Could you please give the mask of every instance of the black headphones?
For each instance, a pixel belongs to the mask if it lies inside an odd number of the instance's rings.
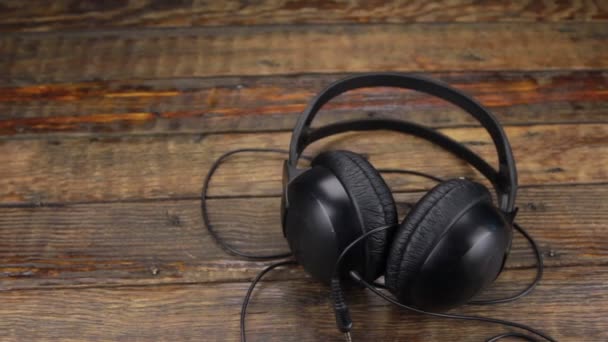
[[[506,135],[495,117],[473,99],[442,83],[421,77],[394,73],[356,75],[334,83],[319,94],[300,117],[294,129],[289,151],[271,148],[243,148],[226,152],[213,163],[205,179],[201,196],[202,219],[210,235],[228,253],[251,260],[283,259],[264,268],[252,281],[242,303],[240,322],[241,341],[246,342],[245,322],[248,304],[255,286],[265,274],[278,267],[295,264],[292,256],[315,278],[330,284],[337,326],[347,341],[351,341],[352,320],[342,292],[341,281],[347,279],[400,308],[435,317],[492,323],[524,330],[548,341],[556,342],[551,336],[524,324],[495,318],[436,312],[463,304],[486,305],[511,302],[529,294],[542,278],[543,270],[542,254],[533,237],[514,221],[517,210],[514,205],[517,188],[517,176],[514,159]],[[240,152],[289,154],[284,164],[281,215],[283,233],[289,244],[291,253],[257,255],[242,251],[226,243],[212,228],[206,204],[208,188],[213,174],[225,159]],[[498,171],[464,145],[432,129],[406,121],[382,119],[369,119],[340,122],[314,129],[309,125],[324,104],[344,92],[358,88],[387,86],[416,90],[439,97],[460,107],[477,119],[489,133],[495,145],[499,163]],[[329,151],[312,158],[302,155],[304,148],[318,140],[338,133],[366,130],[390,130],[421,137],[438,145],[466,161],[487,178],[495,189],[498,205],[494,205],[489,191],[481,184],[462,178],[444,181],[426,173],[404,169],[377,170],[361,155],[348,151]],[[522,291],[510,297],[469,301],[472,297],[492,283],[503,269],[511,246],[513,227],[528,240],[537,260],[537,273],[533,282]],[[393,196],[379,172],[414,174],[440,183],[418,201],[399,225]],[[508,337],[516,337],[529,341],[539,341],[535,337],[511,330],[492,337],[486,341],[496,341]],[[311,167],[302,170],[297,167],[299,158],[312,159]],[[374,281],[384,274],[384,285]],[[386,294],[383,287],[396,297]]]
[[[384,274],[386,288],[402,303],[424,309],[445,310],[465,303],[493,282],[502,270],[511,245],[513,220],[516,212],[514,205],[517,189],[517,173],[509,142],[498,120],[478,102],[445,84],[421,77],[395,73],[357,75],[341,80],[329,86],[316,97],[297,121],[291,140],[288,159],[284,165],[282,207],[283,232],[296,259],[312,276],[326,283],[331,281],[336,261],[347,246],[366,233],[379,230],[354,249],[345,262],[350,270],[356,270],[364,281],[371,282]],[[304,148],[318,140],[338,133],[366,130],[389,130],[413,135],[433,142],[469,163],[490,181],[497,194],[498,205],[494,205],[489,190],[481,184],[462,178],[444,181],[425,194],[398,225],[394,200],[388,187],[378,171],[361,155],[348,151],[326,151],[315,157],[309,169],[298,169],[297,163]],[[366,119],[341,122],[314,129],[309,126],[324,103],[345,92],[356,88],[389,86],[414,90],[433,95],[455,104],[476,118],[489,133],[495,145],[499,163],[498,171],[464,145],[432,129],[406,121],[383,119]],[[402,157],[406,165],[407,149]],[[377,229],[390,226],[395,229]]]

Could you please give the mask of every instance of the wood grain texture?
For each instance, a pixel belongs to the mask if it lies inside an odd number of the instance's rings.
[[[238,27],[161,30],[140,30],[77,32],[38,34],[7,34],[0,37],[0,54],[5,55],[5,62],[0,64],[0,86],[11,86],[27,83],[72,82],[102,80],[128,80],[136,78],[152,78],[226,76],[381,71],[476,71],[499,70],[602,69],[608,67],[608,50],[605,43],[608,36],[605,23],[542,23],[531,25],[509,23],[479,24],[472,25],[450,24],[370,25],[269,26],[252,28]]]
[[[120,0],[102,1],[88,0],[84,1],[64,0],[53,1],[35,0],[25,2],[18,0],[2,0],[0,4],[0,10],[2,14],[0,21],[0,31],[41,31],[75,29],[97,29],[105,27],[179,27],[190,26],[192,22],[192,0],[174,0],[168,1],[146,0]]]
[[[602,0],[594,1],[573,0],[565,1],[544,0],[512,1],[486,1],[456,0],[426,1],[422,0],[408,1],[399,0],[387,1],[374,1],[354,0],[346,1],[266,0],[254,4],[241,0],[227,1],[221,4],[208,0],[194,0],[193,25],[241,25],[311,23],[394,23],[425,22],[487,22],[506,21],[527,22],[550,21],[566,21],[575,20],[580,21],[603,20],[608,19],[608,6]]]
[[[346,74],[374,71],[416,72],[439,78],[471,94],[493,110],[506,127],[518,164],[520,184],[518,220],[536,236],[548,267],[539,288],[523,300],[507,305],[462,308],[462,312],[517,320],[543,329],[561,341],[608,341],[608,200],[608,44],[608,7],[604,0],[473,1],[469,0],[414,1],[188,0],[30,1],[0,0],[0,304],[0,341],[222,341],[238,339],[238,311],[249,281],[268,263],[243,261],[227,255],[217,246],[202,226],[199,197],[203,180],[212,162],[223,152],[242,147],[286,148],[295,119],[317,90]],[[260,253],[287,249],[278,224],[282,156],[234,155],[219,171],[210,186],[210,215],[220,235],[239,248]],[[310,279],[299,266],[271,274],[254,295],[248,325],[252,341],[339,341],[325,288]],[[438,128],[491,161],[495,161],[493,146],[483,130],[453,108],[420,94],[384,89],[353,91],[329,104],[319,124],[355,117],[405,117]],[[347,293],[355,320],[355,341],[415,340],[478,341],[503,331],[502,327],[431,319],[398,312],[361,290]],[[480,179],[470,167],[421,140],[384,132],[339,135],[312,145],[307,153],[343,148],[364,153],[376,167],[405,167],[448,177],[464,176]],[[524,240],[517,235],[506,271],[483,297],[501,297],[521,289],[534,275],[532,255]],[[385,175],[397,199],[400,216],[433,184],[419,178]]]
[[[205,230],[201,218],[200,200],[191,200],[68,205],[36,208],[0,208],[0,291],[33,288],[130,285],[240,281],[251,279],[264,263],[248,262],[229,256],[220,249]],[[608,265],[608,203],[604,200],[608,185],[579,185],[575,186],[547,186],[522,188],[518,197],[519,212],[518,219],[536,238],[543,252],[546,266]],[[256,254],[275,253],[288,250],[279,223],[279,197],[267,198],[238,198],[209,200],[209,213],[215,231],[232,246]],[[507,268],[533,267],[534,263],[530,248],[521,236],[516,235]],[[422,192],[395,194],[401,219],[422,194]],[[297,272],[287,278],[304,278],[303,273]]]
[[[177,27],[274,24],[362,23],[458,22],[487,22],[506,21],[527,22],[550,21],[602,21],[608,19],[608,7],[602,0],[578,0],[560,1],[552,0],[500,1],[444,0],[432,2],[419,0],[413,1],[371,1],[352,0],[320,1],[266,0],[252,2],[241,0],[214,1],[204,0],[157,1],[151,0],[85,1],[61,0],[52,2],[36,1],[3,0],[0,5],[3,15],[0,25],[0,31],[34,31],[95,29],[113,27]]]
[[[7,340],[66,341],[120,341],[127,340],[150,341],[232,341],[238,339],[238,313],[248,283],[227,283],[184,286],[157,286],[47,291],[43,290],[15,291],[1,293],[0,328]],[[515,303],[489,307],[467,307],[456,310],[463,313],[494,317],[524,322],[549,333],[559,341],[605,341],[608,337],[608,297],[602,294],[608,290],[608,275],[602,267],[573,267],[548,270],[543,281],[533,294]],[[264,282],[257,290],[249,309],[248,329],[250,341],[342,341],[342,336],[336,331],[326,288],[309,280]],[[425,317],[398,311],[367,292],[358,290],[347,293],[354,322],[353,339],[362,341],[401,340],[479,341],[504,331],[502,327],[481,323],[469,323]],[[516,290],[529,278],[528,271],[505,272],[496,285],[496,290],[490,292],[494,295]]]
[[[292,130],[298,116],[317,91],[346,75],[301,75],[290,77],[254,77],[192,78],[157,80],[136,80],[26,85],[0,88],[0,135],[16,135],[65,133],[92,134],[125,133],[137,134],[171,132],[207,133],[211,132]],[[555,72],[497,72],[433,73],[427,76],[442,80],[470,94],[494,112],[503,125],[526,124],[606,122],[608,116],[608,73],[604,71],[559,71]],[[435,127],[461,126],[474,124],[474,120],[456,108],[440,100],[419,93],[387,88],[371,88],[346,93],[328,104],[315,123],[323,124],[351,118],[372,117],[403,118]]]
[[[212,162],[224,152],[239,148],[250,147],[287,148],[291,133],[275,133],[191,135],[94,138],[36,139],[18,139],[0,140],[0,201],[4,203],[50,203],[195,197],[199,196],[204,178]],[[608,124],[566,125],[511,126],[506,128],[518,165],[520,183],[528,185],[552,183],[572,184],[606,182],[608,169]],[[430,172],[444,178],[464,176],[479,179],[469,166],[437,147],[419,139],[394,133],[376,132],[338,135],[313,144],[307,150],[311,156],[324,149],[347,149],[366,154],[377,168],[402,167]],[[234,157],[220,168],[210,187],[210,196],[275,195],[280,194],[282,156],[273,155],[248,154]],[[440,131],[464,143],[492,163],[495,159],[494,147],[483,128],[447,128]],[[395,190],[418,190],[428,188],[429,182],[418,177],[393,177],[386,177]]]

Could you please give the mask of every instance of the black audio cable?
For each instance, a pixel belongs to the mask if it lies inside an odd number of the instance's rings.
[[[341,253],[338,257],[334,266],[330,282],[330,289],[333,302],[333,306],[337,328],[343,333],[346,341],[351,341],[351,336],[350,332],[352,328],[352,321],[348,307],[344,298],[341,286],[341,273],[342,264],[348,254],[352,248],[362,241],[366,239],[374,233],[397,227],[394,225],[389,225],[376,228],[360,236],[348,245]]]
[[[512,296],[503,298],[484,300],[473,300],[468,302],[469,305],[489,305],[506,303],[515,301],[529,294],[538,284],[542,278],[544,270],[544,266],[542,254],[534,238],[522,227],[518,223],[514,222],[513,225],[516,230],[526,238],[531,246],[536,258],[536,275],[534,280],[524,289],[518,293]]]
[[[270,271],[278,267],[288,265],[293,265],[298,264],[293,260],[286,260],[278,262],[272,264],[263,269],[255,278],[251,283],[245,296],[242,304],[240,316],[240,330],[241,342],[246,342],[246,328],[245,326],[246,322],[247,308],[253,291],[258,282],[262,279],[262,277]]]
[[[218,245],[230,254],[252,260],[267,260],[282,259],[292,256],[289,252],[264,255],[256,255],[240,251],[226,243],[215,231],[212,226],[209,218],[206,200],[209,186],[212,177],[221,164],[229,157],[238,153],[268,153],[287,154],[288,150],[264,148],[243,148],[229,151],[221,155],[212,165],[204,181],[201,197],[202,218],[206,229]],[[542,277],[543,272],[542,255],[535,241],[522,227],[515,223],[514,227],[530,242],[537,261],[537,273],[535,279],[526,289],[511,297],[497,299],[472,301],[467,304],[480,305],[485,305],[509,302],[516,300],[530,293]],[[350,331],[352,324],[346,303],[341,289],[339,276],[334,276],[330,285],[338,325],[345,335],[347,341],[351,341]],[[252,282],[244,299],[241,314],[241,341],[246,342],[245,321],[247,306],[254,288],[264,275],[273,269],[281,266],[295,264],[294,260],[284,260],[268,266],[260,272]],[[436,182],[443,182],[441,178],[419,171],[399,169],[377,169],[381,174],[389,173],[408,174],[423,177]],[[349,250],[358,243],[377,231],[392,228],[391,226],[384,226],[371,231],[361,236],[344,249],[336,263],[335,275],[338,275],[339,270],[342,260]],[[488,342],[492,342],[507,337],[515,337],[524,338],[530,341],[539,341],[527,335],[515,332],[510,332],[492,337]],[[427,313],[433,315],[443,315],[441,317],[464,319],[486,319],[482,317],[451,315],[456,317],[448,317],[443,314]],[[374,283],[373,285],[367,284],[378,292],[378,288],[383,288],[382,284]],[[523,325],[524,329],[534,333],[536,330]],[[303,156],[302,159],[311,160],[310,156]],[[502,323],[500,319],[493,323]],[[549,342],[553,340],[548,338]],[[503,321],[507,323],[513,322]]]
[[[349,276],[356,282],[365,287],[381,298],[401,308],[418,313],[436,317],[463,320],[478,321],[503,325],[521,329],[541,337],[550,342],[557,342],[553,338],[538,330],[520,323],[504,320],[486,317],[462,315],[431,312],[407,305],[401,303],[366,281],[355,271],[350,271]],[[340,279],[339,274],[343,262],[350,250],[372,235],[378,232],[389,229],[394,228],[394,226],[383,226],[369,231],[361,235],[347,246],[341,253],[336,262],[332,279],[332,297],[341,301],[333,306],[339,310],[336,310],[336,320],[338,329],[344,333],[347,341],[350,339],[350,332],[352,325],[348,308],[341,293]],[[496,341],[502,338],[509,337],[518,337],[528,341],[537,342],[538,340],[531,336],[519,333],[510,332],[492,337],[487,341]],[[525,236],[533,240],[529,234]],[[518,231],[524,231],[517,225],[519,227]],[[538,261],[542,263],[542,258]]]
[[[469,305],[491,305],[512,302],[521,298],[527,295],[535,288],[542,278],[544,267],[542,255],[541,251],[533,237],[522,227],[518,224],[514,222],[513,225],[516,230],[528,241],[532,249],[536,259],[536,272],[535,279],[524,289],[518,293],[509,297],[485,300],[473,300],[468,302]],[[434,181],[438,183],[444,182],[444,179],[422,172],[410,170],[396,169],[377,169],[381,173],[387,173],[408,174],[423,177]]]
[[[541,337],[550,342],[557,342],[555,339],[537,329],[531,327],[520,323],[499,319],[477,316],[451,314],[431,312],[400,303],[395,299],[379,290],[364,280],[357,272],[351,271],[350,274],[351,278],[374,293],[375,294],[388,302],[401,308],[418,313],[436,317],[461,320],[479,321],[513,327],[524,330]],[[511,332],[493,336],[485,342],[497,341],[500,339],[507,337],[517,337],[532,342],[538,342],[538,339],[531,336],[515,332]]]
[[[201,205],[202,219],[205,227],[210,235],[220,247],[229,254],[251,260],[269,260],[285,258],[291,256],[291,252],[286,252],[273,254],[257,255],[241,251],[231,246],[221,238],[213,228],[210,221],[207,207],[208,191],[212,177],[221,164],[229,157],[235,154],[242,153],[266,153],[289,154],[287,150],[267,148],[242,148],[229,151],[221,155],[211,166],[205,178],[202,190],[201,199]],[[309,159],[311,158],[303,155],[302,159]]]

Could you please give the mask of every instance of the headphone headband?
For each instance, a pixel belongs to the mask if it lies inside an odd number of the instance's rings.
[[[299,158],[305,147],[317,140],[330,135],[355,130],[394,130],[424,138],[437,144],[454,153],[471,164],[492,182],[498,192],[500,207],[504,212],[513,212],[517,186],[517,176],[515,164],[510,145],[502,127],[491,113],[475,100],[459,91],[441,82],[417,76],[395,73],[374,73],[354,76],[333,83],[316,96],[299,118],[293,131],[290,146],[288,163],[289,167],[295,169]],[[489,134],[494,142],[499,162],[499,168],[498,172],[468,148],[446,136],[432,129],[405,121],[389,120],[359,120],[335,124],[311,130],[310,126],[314,118],[323,105],[339,95],[350,90],[368,87],[394,87],[413,90],[429,94],[443,99],[461,108],[479,121]]]

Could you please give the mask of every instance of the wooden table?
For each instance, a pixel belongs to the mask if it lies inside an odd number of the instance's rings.
[[[228,1],[54,1],[51,5],[19,0],[0,1],[0,341],[238,341],[239,307],[250,280],[268,263],[244,261],[224,253],[207,234],[201,222],[200,197],[202,182],[212,162],[225,151],[246,147],[286,148],[294,121],[312,96],[325,85],[347,74],[370,71],[415,72],[443,80],[475,96],[500,118],[512,143],[520,176],[519,220],[539,241],[547,268],[541,285],[529,296],[515,303],[489,307],[465,307],[454,311],[510,319],[531,324],[564,341],[607,341],[608,333],[608,4],[604,1],[485,1],[475,6],[466,0],[369,3],[362,1]],[[219,170],[210,187],[210,215],[219,233],[233,245],[257,254],[287,249],[279,228],[281,157],[245,154],[233,157]],[[329,306],[327,289],[310,279],[299,266],[276,271],[256,290],[247,321],[251,341],[340,341]],[[352,92],[332,102],[319,118],[318,124],[356,117],[404,117],[439,129],[494,162],[493,147],[484,131],[453,107],[421,94],[382,88]],[[505,329],[492,325],[441,320],[398,311],[363,290],[347,293],[355,322],[354,341],[479,341]],[[468,166],[425,141],[384,132],[335,136],[313,145],[307,153],[343,148],[367,154],[376,167],[403,167],[431,172],[442,177],[480,177]],[[524,240],[517,235],[508,268],[485,297],[505,295],[521,289],[534,275],[534,259]],[[433,184],[418,178],[386,175],[402,214]]]

